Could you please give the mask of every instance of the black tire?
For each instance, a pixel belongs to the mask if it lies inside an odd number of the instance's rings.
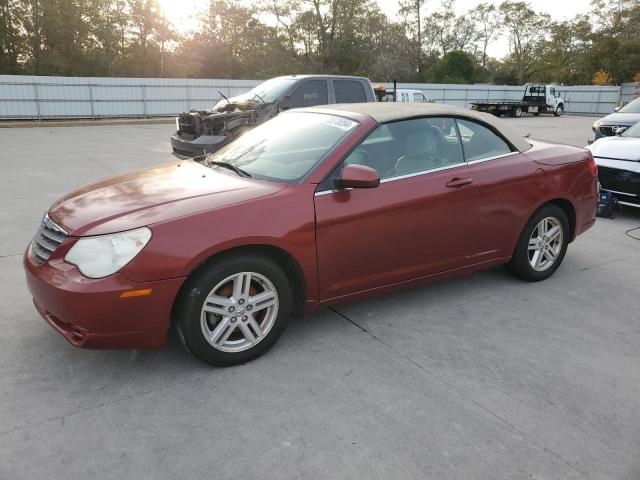
[[[535,116],[539,116],[540,114],[540,112],[538,111],[536,112],[534,112],[533,115]]]
[[[562,116],[563,112],[563,107],[562,105],[558,105],[554,112],[554,116],[558,117]]]
[[[507,269],[516,276],[524,280],[532,282],[544,280],[552,275],[560,265],[565,255],[570,237],[570,230],[569,221],[565,212],[558,205],[547,204],[535,212],[531,217],[525,226],[518,241],[511,260],[507,265]],[[559,223],[562,229],[562,244],[560,250],[553,263],[545,271],[538,271],[530,264],[529,253],[529,241],[538,224],[544,219],[549,217],[556,219]]]
[[[515,118],[520,118],[522,115],[523,111],[521,107],[514,107],[511,111],[511,116]]]
[[[273,346],[284,331],[291,316],[292,308],[292,287],[286,274],[276,262],[262,255],[245,254],[225,257],[218,260],[214,259],[194,273],[187,281],[181,292],[174,309],[174,319],[179,340],[188,352],[204,362],[217,366],[227,366],[245,363],[262,355]],[[263,338],[247,350],[236,352],[224,352],[213,347],[204,336],[201,324],[202,307],[206,298],[215,286],[228,277],[241,272],[255,272],[267,278],[273,285],[277,293],[278,305],[277,315],[273,325]]]

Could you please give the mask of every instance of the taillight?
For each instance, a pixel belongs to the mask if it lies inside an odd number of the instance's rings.
[[[588,167],[592,175],[596,178],[598,177],[598,168],[596,163],[593,157],[590,154],[588,162]]]

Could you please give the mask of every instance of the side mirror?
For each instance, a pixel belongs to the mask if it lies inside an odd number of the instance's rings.
[[[619,136],[623,134],[628,128],[628,127],[619,126],[615,132],[616,135]]]
[[[292,101],[290,95],[286,95],[279,103],[279,110],[284,111],[292,108]]]
[[[620,106],[616,106],[614,109],[615,114],[616,113],[619,112],[621,108]]]
[[[334,186],[338,189],[355,188],[375,188],[379,186],[380,182],[380,178],[378,172],[372,168],[363,165],[354,164],[345,166],[341,174],[340,178],[334,180]]]

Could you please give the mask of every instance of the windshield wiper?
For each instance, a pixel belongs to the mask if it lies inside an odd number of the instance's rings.
[[[226,162],[208,160],[210,154],[203,154],[192,158],[193,161],[200,162],[207,165],[207,166],[212,165],[220,166],[232,170],[240,176],[248,178],[252,178],[252,175],[248,172],[236,166]]]
[[[219,90],[217,90],[218,92],[224,100],[226,100],[229,105],[231,105],[231,103],[228,97],[227,97]]]
[[[263,105],[267,105],[267,103],[263,98],[263,97],[259,95],[260,94],[254,92],[254,97],[252,98],[252,102],[256,97],[258,98],[262,101]]]
[[[242,177],[249,178],[253,176],[246,171],[232,164],[226,162],[216,161],[207,161],[206,164],[211,165],[219,166],[233,171]]]

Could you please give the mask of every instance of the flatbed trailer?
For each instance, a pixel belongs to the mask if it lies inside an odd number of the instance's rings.
[[[541,113],[551,113],[555,116],[561,116],[564,111],[565,101],[559,96],[560,92],[553,86],[545,84],[529,84],[525,84],[525,91],[522,100],[518,101],[489,100],[485,101],[474,101],[471,108],[475,110],[490,113],[497,116],[505,115],[509,115],[516,118],[521,117],[523,113],[527,112],[537,116]]]

